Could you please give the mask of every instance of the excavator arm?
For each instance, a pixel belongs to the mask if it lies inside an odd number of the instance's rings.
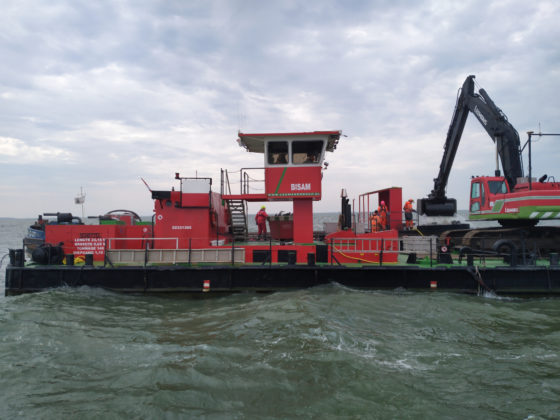
[[[434,188],[427,198],[419,200],[418,206],[420,213],[430,216],[450,216],[456,213],[456,200],[452,198],[446,198],[445,191],[449,176],[469,112],[473,113],[493,140],[497,145],[497,150],[500,157],[505,176],[511,191],[515,185],[517,178],[523,176],[519,136],[516,130],[508,121],[506,116],[494,103],[483,88],[477,93],[475,92],[474,81],[475,75],[469,75],[459,92],[451,123],[449,127],[444,148],[444,152],[438,175],[434,180]]]

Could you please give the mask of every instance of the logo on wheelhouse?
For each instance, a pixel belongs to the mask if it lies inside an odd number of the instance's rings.
[[[311,183],[294,183],[296,184],[291,184],[291,191],[310,191],[311,189]]]

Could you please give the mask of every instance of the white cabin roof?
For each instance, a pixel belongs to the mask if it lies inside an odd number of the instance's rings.
[[[265,147],[265,142],[268,140],[310,140],[315,139],[326,140],[326,151],[333,152],[336,148],[342,132],[340,130],[336,131],[325,131],[303,132],[279,133],[265,133],[249,134],[239,132],[237,142],[249,152],[260,153],[264,153]]]

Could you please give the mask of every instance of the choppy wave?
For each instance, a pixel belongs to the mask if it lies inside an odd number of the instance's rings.
[[[265,295],[244,294],[212,299],[186,299],[179,297],[124,296],[96,289],[64,289],[4,299],[0,313],[2,362],[0,415],[4,418],[14,417],[41,418],[114,415],[121,417],[155,417],[174,416],[222,418],[365,417],[466,417],[503,418],[535,415],[545,418],[554,416],[560,390],[558,380],[560,339],[557,301],[552,299],[503,301],[442,293],[362,292],[331,285],[303,291]]]

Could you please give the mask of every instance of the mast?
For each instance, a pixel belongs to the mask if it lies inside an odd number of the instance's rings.
[[[80,187],[80,191],[79,195],[76,196],[74,200],[75,202],[75,204],[80,204],[81,206],[82,219],[86,218],[85,217],[84,212],[84,204],[86,195],[83,191],[83,189],[84,188]]]

